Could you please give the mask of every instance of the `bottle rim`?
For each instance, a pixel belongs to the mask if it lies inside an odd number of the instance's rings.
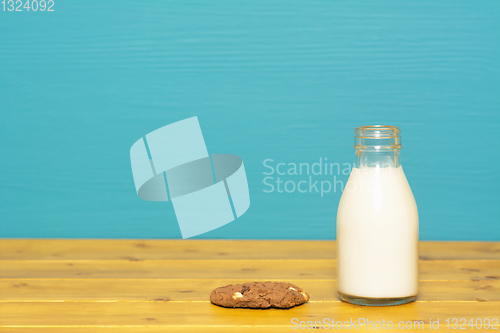
[[[396,126],[388,125],[369,125],[365,126],[361,126],[354,129],[356,139],[357,138],[364,139],[384,139],[397,138],[401,132],[400,128]]]
[[[402,148],[400,135],[401,131],[400,127],[389,125],[369,125],[355,128],[354,148],[357,150],[374,151],[394,150],[398,150]]]

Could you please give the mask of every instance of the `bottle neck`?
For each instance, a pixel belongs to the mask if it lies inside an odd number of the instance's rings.
[[[367,167],[376,167],[381,168],[394,167],[398,167],[401,165],[400,156],[400,149],[388,150],[382,149],[380,150],[356,150],[355,155],[355,159],[354,163],[356,168]]]
[[[400,158],[401,140],[399,128],[395,126],[377,125],[371,126],[363,126],[355,129],[354,148],[356,153],[355,158],[355,165],[357,168],[366,167],[376,167],[380,168],[393,167],[398,167],[401,165]]]

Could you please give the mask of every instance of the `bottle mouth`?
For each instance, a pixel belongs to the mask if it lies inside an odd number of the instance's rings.
[[[397,150],[402,148],[400,135],[401,131],[399,127],[390,125],[370,125],[368,126],[363,126],[355,128],[354,149],[359,150]]]
[[[387,138],[393,138],[398,137],[401,131],[400,128],[396,126],[386,125],[370,125],[366,126],[357,127],[354,132],[355,132],[357,138],[380,138],[378,139]]]

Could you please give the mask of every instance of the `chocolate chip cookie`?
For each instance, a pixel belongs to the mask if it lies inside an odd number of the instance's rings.
[[[262,309],[271,308],[280,308],[284,309],[305,303],[309,300],[309,296],[304,290],[293,284],[284,282],[253,282],[226,286],[217,288],[212,291],[210,295],[210,301],[214,304],[224,307],[233,308],[257,308]]]

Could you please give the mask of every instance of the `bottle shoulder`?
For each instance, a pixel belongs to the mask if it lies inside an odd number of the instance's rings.
[[[339,205],[339,213],[344,209],[355,209],[374,210],[381,212],[388,209],[392,210],[396,209],[404,211],[416,211],[416,203],[409,184],[401,167],[396,168],[380,168],[377,170],[374,168],[365,168],[369,170],[358,169],[354,168],[344,188]]]

